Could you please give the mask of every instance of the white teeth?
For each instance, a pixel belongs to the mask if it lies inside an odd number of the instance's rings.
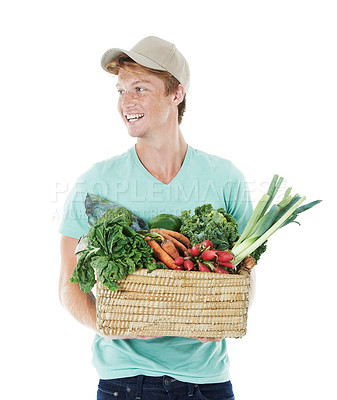
[[[144,116],[144,114],[133,114],[129,115],[126,115],[127,120],[133,122],[131,121],[135,121]]]

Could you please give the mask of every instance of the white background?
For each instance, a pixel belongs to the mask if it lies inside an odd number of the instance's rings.
[[[176,44],[191,66],[191,83],[182,130],[186,140],[191,146],[232,160],[246,175],[255,205],[275,172],[284,177],[286,185],[310,200],[323,199],[322,203],[300,217],[301,227],[294,224],[275,234],[257,268],[257,296],[249,314],[247,335],[240,340],[228,339],[232,381],[237,400],[322,399],[335,399],[336,328],[334,323],[336,312],[336,127],[337,94],[336,25],[337,15],[334,1],[172,1],[167,2],[149,1],[17,1],[13,0],[0,8],[1,60],[1,185],[2,337],[1,341],[2,381],[0,391],[11,392],[10,398],[61,399],[95,399],[98,378],[91,364],[91,342],[94,334],[80,325],[62,308],[58,300],[59,248],[58,228],[64,200],[75,179],[95,162],[119,154],[134,145],[116,111],[115,79],[100,68],[100,56],[110,47],[131,48],[137,41],[149,35],[159,36]]]

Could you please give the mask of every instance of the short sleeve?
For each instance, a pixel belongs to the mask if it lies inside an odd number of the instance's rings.
[[[59,232],[63,235],[79,239],[82,236],[87,234],[90,229],[90,224],[89,226],[85,208],[85,200],[88,190],[87,191],[88,181],[88,176],[90,173],[89,171],[79,177],[69,193],[66,199],[64,206],[62,220],[59,228]]]
[[[242,233],[248,221],[252,214],[253,209],[249,186],[246,181],[245,177],[239,169],[232,164],[229,170],[229,175],[226,181],[225,194],[225,202],[227,206],[227,212],[233,216],[236,220],[238,224],[238,231],[240,235]]]

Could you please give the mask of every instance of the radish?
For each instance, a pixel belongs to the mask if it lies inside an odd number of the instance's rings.
[[[217,251],[217,260],[222,262],[226,262],[231,260],[235,258],[234,257],[232,253],[225,251]]]
[[[204,250],[201,254],[201,258],[205,261],[209,261],[214,259],[216,255],[216,252],[214,251],[208,250]]]
[[[205,265],[200,262],[198,262],[199,271],[204,272],[211,272],[209,268]]]
[[[181,266],[183,265],[185,260],[184,259],[183,257],[178,257],[176,258],[175,258],[174,262],[177,266]]]
[[[194,266],[193,262],[189,260],[185,260],[184,263],[184,268],[187,270],[191,270],[195,267]]]
[[[178,266],[174,269],[177,270],[184,270],[184,269],[183,265],[179,265],[181,266]]]
[[[199,256],[200,252],[198,247],[199,246],[195,245],[191,248],[191,252],[192,256]]]
[[[232,262],[228,261],[224,262],[218,261],[218,263],[221,267],[222,266],[229,268],[234,268],[234,269],[236,268],[234,264]]]
[[[213,243],[209,240],[204,240],[202,243],[202,245],[206,248],[208,247],[212,249],[213,247]]]
[[[223,268],[221,267],[216,267],[214,270],[215,273],[220,273],[229,274],[229,272]]]

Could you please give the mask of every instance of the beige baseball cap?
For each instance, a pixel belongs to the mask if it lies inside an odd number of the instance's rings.
[[[186,92],[188,91],[190,78],[189,66],[183,55],[179,52],[174,44],[155,36],[149,36],[138,42],[130,51],[117,48],[113,48],[106,51],[102,57],[101,62],[102,67],[108,72],[112,73],[105,68],[107,64],[117,59],[121,54],[125,54],[139,64],[146,67],[158,70],[166,71],[172,74],[184,87]]]

